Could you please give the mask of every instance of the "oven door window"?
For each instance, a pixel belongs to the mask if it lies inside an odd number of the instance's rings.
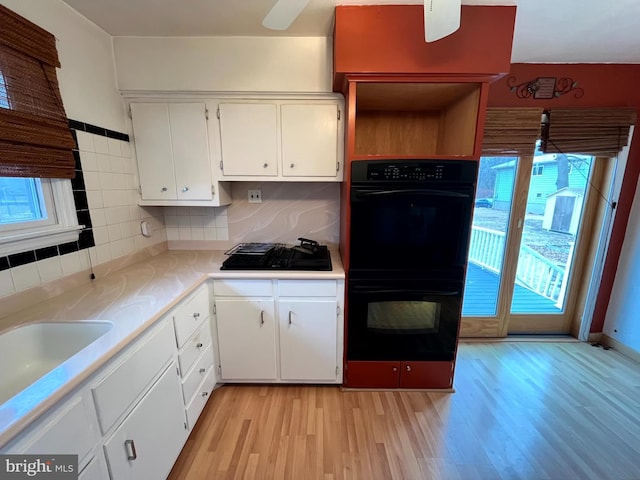
[[[472,202],[471,192],[449,192],[412,189],[402,190],[371,190],[353,189],[352,194],[351,227],[351,269],[395,269],[447,268],[463,266],[466,262],[468,237]]]
[[[417,301],[388,301],[386,302],[372,302],[368,303],[367,324],[367,329],[373,333],[378,334],[410,335],[415,334],[433,334],[438,332],[440,317],[440,304],[435,302]]]

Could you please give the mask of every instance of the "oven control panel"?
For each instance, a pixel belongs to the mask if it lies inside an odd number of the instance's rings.
[[[477,162],[464,162],[452,160],[439,161],[431,160],[399,161],[401,160],[385,161],[352,161],[352,182],[442,182],[467,182],[474,183],[477,172]]]

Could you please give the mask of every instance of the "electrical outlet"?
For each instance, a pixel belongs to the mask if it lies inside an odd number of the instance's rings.
[[[262,203],[262,197],[261,190],[248,190],[248,202],[251,203]]]

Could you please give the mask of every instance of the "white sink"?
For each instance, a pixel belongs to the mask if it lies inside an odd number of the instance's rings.
[[[77,322],[49,323],[45,322],[24,325],[0,333],[0,401],[0,405],[20,392],[57,367],[109,331],[114,325],[109,321],[79,321]]]

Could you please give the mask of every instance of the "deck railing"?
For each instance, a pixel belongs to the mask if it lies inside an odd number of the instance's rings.
[[[564,295],[566,277],[564,268],[554,263],[525,245],[520,248],[516,278],[518,283],[544,297],[556,302],[561,309]],[[477,265],[499,274],[501,270],[506,238],[506,233],[482,227],[473,226],[469,251],[469,261]]]

